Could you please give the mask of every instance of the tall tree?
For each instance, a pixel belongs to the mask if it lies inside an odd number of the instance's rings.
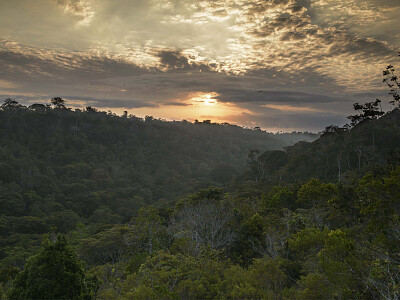
[[[1,106],[1,107],[3,110],[8,109],[13,109],[21,107],[21,105],[14,99],[10,98],[6,98],[4,102]]]
[[[62,121],[61,116],[61,110],[64,109],[65,109],[65,100],[60,97],[54,97],[51,99],[51,103],[55,106],[54,107],[59,110],[58,115],[59,113],[59,119],[58,126],[60,129]]]
[[[60,108],[65,108],[65,100],[60,97],[54,97],[51,99],[51,103],[53,104],[55,108],[62,109]]]
[[[393,100],[389,102],[397,107],[400,107],[400,96],[398,92],[400,88],[400,84],[398,76],[394,74],[395,70],[392,65],[390,65],[385,68],[387,69],[383,71],[383,75],[384,77],[383,82],[387,84],[390,89],[390,93],[389,93],[393,98]],[[399,55],[400,57],[400,53],[399,51]]]
[[[363,104],[355,103],[353,105],[354,110],[358,111],[360,113],[355,115],[351,115],[347,117],[351,121],[351,125],[354,126],[363,121],[367,120],[376,119],[383,115],[385,113],[382,111],[381,104],[381,100],[377,99],[376,100],[371,102],[367,102]]]
[[[56,241],[52,242],[48,239],[44,241],[44,246],[37,255],[30,257],[27,262],[24,270],[19,273],[13,283],[13,285],[8,294],[8,299],[86,299],[94,296],[97,284],[96,280],[90,279],[85,275],[84,265],[74,252],[64,236],[59,235]]]

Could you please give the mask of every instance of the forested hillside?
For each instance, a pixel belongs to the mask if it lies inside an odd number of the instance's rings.
[[[258,130],[245,129],[229,124],[219,125],[208,122],[198,122],[194,124],[187,122],[168,122],[147,117],[145,120],[132,116],[125,118],[92,110],[88,112],[75,112],[65,109],[52,110],[35,104],[32,109],[13,107],[0,111],[0,159],[1,167],[0,180],[6,184],[14,183],[23,189],[35,191],[42,198],[52,194],[71,208],[77,205],[76,193],[82,196],[87,192],[94,192],[97,184],[100,189],[107,188],[117,194],[115,198],[129,199],[138,205],[153,203],[157,201],[170,200],[202,187],[226,184],[234,175],[244,171],[249,149],[271,150],[280,149],[289,144],[280,140],[280,136]],[[96,199],[99,195],[91,195],[94,201],[92,207],[80,207],[81,215],[89,216],[99,204],[113,205],[105,199]],[[286,134],[282,135],[287,142],[315,138],[317,135],[292,133],[292,140]],[[30,207],[23,205],[23,212]]]
[[[316,178],[326,181],[333,182],[352,183],[367,172],[372,171],[375,167],[383,165],[394,155],[395,150],[400,148],[400,110],[396,109],[377,119],[366,119],[349,130],[349,127],[340,128],[336,126],[330,126],[325,129],[321,137],[313,142],[300,142],[292,146],[285,147],[284,151],[278,151],[254,152],[250,162],[251,167],[244,178],[248,180],[269,182],[269,184],[290,183],[296,182],[301,183],[311,178]]]
[[[30,251],[40,244],[38,235],[47,232],[52,228],[56,232],[66,233],[76,228],[77,224],[114,224],[128,222],[142,206],[156,203],[161,207],[166,207],[184,195],[209,186],[222,186],[244,170],[249,149],[271,150],[279,149],[300,139],[314,139],[318,135],[296,133],[278,135],[227,124],[214,124],[209,121],[192,123],[188,122],[169,122],[148,117],[143,119],[132,116],[119,117],[112,113],[99,112],[90,107],[84,111],[67,109],[63,104],[52,108],[40,104],[24,107],[11,99],[7,99],[0,110],[0,208],[2,237],[0,259],[21,267]],[[21,246],[29,252],[18,251]]]
[[[40,107],[40,111],[14,106],[0,110],[1,162],[0,225],[1,235],[0,270],[1,294],[11,299],[30,298],[56,298],[64,295],[69,298],[130,299],[216,298],[221,299],[257,298],[280,299],[396,299],[400,294],[400,243],[399,200],[400,194],[399,111],[395,110],[380,118],[372,118],[347,129],[329,127],[317,141],[286,145],[275,135],[225,124],[219,125],[208,122],[166,122],[149,118],[119,117],[89,110],[85,112]],[[67,266],[69,279],[60,276],[60,265]],[[63,280],[65,288],[60,289],[58,282]],[[46,285],[57,287],[50,293]]]

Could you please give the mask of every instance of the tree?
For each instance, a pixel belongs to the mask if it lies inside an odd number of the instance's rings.
[[[94,113],[97,112],[97,109],[90,106],[87,106],[86,108],[86,112],[90,113]]]
[[[323,216],[323,212],[321,209],[324,205],[333,199],[337,198],[337,189],[335,185],[331,183],[324,183],[319,180],[313,178],[301,187],[298,193],[298,202],[304,205],[311,207],[313,212],[315,225],[320,227],[322,224]]]
[[[234,242],[236,233],[232,225],[234,220],[234,212],[231,204],[228,199],[222,199],[222,193],[220,189],[210,187],[209,189],[201,191],[195,194],[187,201],[178,206],[174,215],[171,219],[171,223],[169,229],[177,240],[185,240],[189,242],[189,250],[194,254],[198,254],[207,247],[214,249],[221,249],[229,246]]]
[[[329,134],[333,133],[336,134],[343,132],[347,132],[350,128],[351,126],[347,124],[342,127],[340,127],[336,125],[330,125],[326,127],[325,128],[322,133],[323,134]]]
[[[53,97],[51,100],[51,102],[57,110],[58,109],[59,109],[58,116],[59,114],[59,119],[58,126],[60,129],[62,121],[61,116],[61,109],[65,109],[66,108],[64,102],[65,104],[65,100],[64,100],[60,97]]]
[[[78,251],[80,256],[87,262],[92,265],[110,263],[115,264],[121,260],[124,254],[127,254],[129,250],[129,241],[127,237],[129,230],[128,226],[117,225],[109,229],[102,231],[91,237],[81,240],[81,244]]]
[[[367,102],[363,104],[355,103],[353,105],[354,109],[360,112],[359,114],[355,115],[348,116],[347,118],[351,120],[351,125],[353,126],[365,120],[370,119],[374,119],[378,118],[384,114],[380,105],[381,101],[377,99],[372,102]],[[389,95],[393,96],[393,100],[388,102],[398,108],[400,107],[400,95],[398,92],[400,88],[400,84],[399,79],[397,75],[395,75],[395,70],[392,65],[388,65],[383,72],[384,77],[383,82],[386,83],[390,90]],[[378,106],[380,109],[379,111]],[[399,54],[400,57],[400,51]]]
[[[23,214],[25,204],[21,195],[20,191],[15,183],[11,183],[6,185],[0,185],[0,211],[4,214],[18,216]]]
[[[398,75],[397,77],[394,72],[395,71],[394,66],[390,65],[385,68],[387,69],[383,71],[383,75],[384,77],[383,82],[387,84],[390,89],[390,93],[389,93],[393,98],[393,100],[389,102],[397,107],[400,107],[400,96],[398,92],[400,88],[400,83],[398,79]],[[399,55],[400,57],[400,53],[399,51]]]
[[[149,256],[146,261],[142,264],[138,272],[132,278],[132,282],[127,287],[129,290],[126,296],[129,299],[175,299],[179,298],[186,299],[226,299],[229,297],[225,297],[226,289],[232,287],[226,285],[224,281],[224,272],[232,267],[232,263],[228,260],[221,257],[221,252],[209,250],[196,257],[180,254],[181,253],[173,254],[160,250],[153,256]]]
[[[65,108],[65,100],[60,97],[53,97],[51,100],[51,102],[55,107],[56,108],[60,109]]]
[[[277,150],[273,150],[275,151],[267,151],[258,157],[258,167],[259,173],[261,178],[267,179],[271,174],[273,172],[277,170],[282,167],[288,163],[288,155],[283,151]]]
[[[250,171],[251,175],[253,175],[255,176],[255,180],[256,184],[259,180],[259,179],[264,177],[265,175],[265,173],[263,169],[262,170],[262,165],[260,164],[258,160],[260,153],[260,151],[256,149],[249,149],[248,154],[248,168]]]
[[[351,121],[351,125],[354,126],[363,121],[367,120],[376,119],[383,115],[384,113],[382,110],[380,103],[381,103],[381,100],[377,99],[376,100],[371,102],[367,102],[363,104],[355,103],[353,105],[354,110],[358,111],[360,113],[355,115],[351,115],[347,117]]]
[[[3,110],[8,109],[15,109],[21,107],[21,105],[16,101],[15,100],[15,99],[10,98],[6,98],[4,102],[1,106],[1,107]]]
[[[42,104],[35,103],[31,105],[28,108],[31,110],[41,112],[46,111],[46,106]]]
[[[254,260],[252,265],[249,268],[249,272],[250,282],[263,297],[257,297],[255,298],[274,299],[280,299],[285,286],[288,284],[288,280],[287,276],[282,268],[283,260],[282,258],[271,259],[267,257],[262,257],[264,258]]]
[[[44,240],[44,246],[39,253],[29,258],[25,266],[24,270],[19,273],[13,283],[13,285],[8,294],[8,299],[87,299],[93,297],[97,288],[96,278],[90,278],[85,274],[84,267],[84,263],[80,260],[67,242],[65,236],[58,235],[56,242],[51,242],[49,238]]]
[[[165,229],[163,225],[162,227],[163,219],[159,216],[159,212],[154,206],[150,206],[146,207],[142,207],[138,212],[138,216],[132,220],[133,225],[132,228],[134,234],[142,240],[142,246],[151,256],[155,250],[159,250],[162,246],[165,234]]]
[[[391,243],[398,244],[400,240],[400,221],[399,217],[400,213],[400,208],[398,199],[400,198],[400,167],[398,167],[381,177],[377,177],[372,174],[368,174],[361,179],[357,188],[360,213],[366,216],[368,227],[371,230],[379,234],[381,233],[385,234]]]

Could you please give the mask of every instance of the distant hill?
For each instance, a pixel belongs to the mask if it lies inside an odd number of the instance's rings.
[[[333,182],[350,182],[376,167],[385,164],[389,156],[400,148],[400,110],[396,109],[375,120],[365,120],[349,130],[345,128],[332,127],[327,129],[320,138],[312,142],[299,142],[292,146],[286,147],[284,151],[267,151],[258,156],[254,157],[250,168],[246,175],[246,179],[257,181],[261,180],[272,184],[298,182],[303,182],[312,178],[316,178]]]
[[[87,111],[72,111],[68,109],[52,109],[43,105],[36,104],[28,108],[13,103],[8,107],[0,111],[0,187],[8,193],[11,189],[19,200],[11,204],[2,204],[2,215],[51,215],[60,211],[71,210],[80,217],[89,218],[100,208],[108,210],[118,220],[128,220],[141,205],[162,201],[173,201],[185,194],[210,185],[220,186],[230,181],[232,177],[245,170],[249,149],[268,150],[280,149],[299,140],[316,138],[315,134],[306,133],[280,134],[267,133],[258,129],[254,130],[228,124],[216,124],[209,121],[192,123],[184,121],[169,122],[148,117],[143,119],[132,116],[120,117],[91,109]],[[27,199],[23,197],[27,193],[31,195]]]

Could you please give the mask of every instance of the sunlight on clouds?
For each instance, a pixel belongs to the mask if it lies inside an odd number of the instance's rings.
[[[233,117],[241,115],[243,112],[251,114],[249,110],[241,108],[231,103],[222,103],[217,101],[218,93],[212,92],[208,93],[198,92],[190,93],[185,97],[187,99],[176,99],[170,104],[166,103],[162,104],[155,108],[148,107],[142,108],[138,108],[129,110],[129,113],[142,117],[149,115],[157,116],[158,117],[169,120],[180,120],[185,119],[191,121],[198,119],[200,120],[209,119],[215,122],[227,122],[231,121]]]
[[[18,85],[16,83],[5,80],[0,79],[0,88],[5,89],[14,89],[18,87]]]
[[[388,0],[367,0],[363,1],[353,0],[317,0],[312,3],[310,9],[312,13],[314,22],[324,27],[331,26],[335,26],[340,27],[363,36],[367,36],[382,40],[390,41],[395,47],[400,47],[400,40],[395,36],[400,30],[400,23],[395,21],[398,17],[400,13],[400,2]]]
[[[387,18],[387,14],[395,9],[392,5],[389,6],[379,2],[350,0],[318,0],[311,3],[311,8],[317,11],[319,16],[328,16],[324,18],[324,22],[339,23],[347,21],[348,16],[349,17],[353,18],[353,22],[359,25],[369,25],[373,23]],[[323,21],[320,17],[319,21]]]
[[[293,106],[287,105],[269,104],[261,106],[267,108],[273,108],[271,109],[287,112],[323,112],[323,110],[318,109],[310,107]]]
[[[365,91],[369,88],[382,88],[382,71],[386,64],[381,62],[378,60],[373,58],[360,60],[353,58],[340,56],[338,57],[332,57],[327,59],[327,63],[319,68],[320,72],[328,75],[336,79],[336,82],[343,87],[346,92],[360,92]]]
[[[398,16],[400,7],[394,0],[315,0],[309,1],[287,0],[81,0],[19,0],[11,5],[0,0],[0,56],[0,68],[5,74],[0,85],[11,94],[13,88],[9,83],[20,82],[20,94],[33,91],[48,95],[63,92],[95,99],[104,98],[97,103],[102,107],[120,107],[121,112],[127,107],[137,107],[135,114],[166,118],[191,119],[233,120],[236,115],[243,125],[245,115],[254,119],[259,110],[295,115],[320,112],[314,104],[324,102],[317,97],[310,99],[304,96],[296,103],[287,94],[298,92],[347,99],[351,99],[351,93],[377,91],[381,86],[381,71],[389,62],[396,66],[396,47],[400,45]],[[256,93],[275,89],[289,93]],[[241,108],[232,104],[241,102]],[[258,108],[250,105],[257,102]]]
[[[354,36],[344,36],[343,32],[332,27],[318,25],[320,15],[327,21],[331,18],[341,20],[334,9],[339,8],[356,19],[358,14],[369,19],[375,11],[375,7],[379,8],[375,17],[383,18],[387,10],[384,6],[365,4],[357,6],[355,0],[349,2],[328,0],[313,1],[308,8],[300,6],[296,0],[279,1],[243,0],[228,1],[222,0],[209,1],[201,0],[178,1],[164,0],[143,1],[69,0],[52,0],[62,8],[65,15],[75,16],[75,24],[84,25],[74,30],[65,27],[65,33],[61,33],[65,38],[59,42],[69,48],[83,47],[76,42],[72,42],[69,38],[78,38],[88,45],[83,51],[105,56],[114,57],[145,67],[158,67],[158,59],[156,53],[164,49],[179,49],[183,53],[192,52],[190,60],[210,65],[213,70],[230,74],[243,75],[252,70],[268,68],[279,68],[294,72],[306,68],[318,68],[322,63],[329,64],[328,56],[332,47],[357,40]],[[329,72],[338,82],[342,82],[340,73]],[[307,10],[318,11],[318,16],[311,18]],[[50,31],[52,26],[49,22],[46,30]],[[367,46],[354,51],[363,51]],[[342,53],[345,60],[348,53]],[[42,24],[47,24],[45,17]]]
[[[189,101],[192,105],[196,105],[203,106],[201,105],[210,106],[214,106],[218,104],[216,99],[213,97],[216,97],[220,94],[216,93],[209,93],[211,94],[203,93],[198,93],[189,100]]]
[[[95,14],[95,13],[92,9],[93,1],[95,0],[53,0],[59,5],[63,7],[65,13],[69,13],[77,16],[81,19],[80,20],[77,24],[78,25],[89,25]]]

